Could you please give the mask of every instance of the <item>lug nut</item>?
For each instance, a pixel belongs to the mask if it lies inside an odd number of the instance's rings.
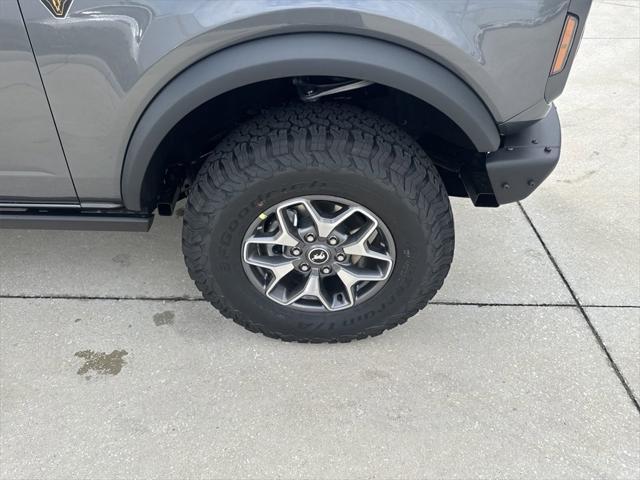
[[[299,267],[300,270],[304,272],[306,272],[310,270],[310,269],[309,265],[305,264],[301,264]]]
[[[334,236],[333,236],[328,239],[328,243],[333,246],[337,245],[339,242],[338,238]]]
[[[339,262],[341,262],[345,261],[346,257],[346,255],[342,253],[338,253],[336,256],[336,260]]]
[[[331,268],[328,266],[324,266],[326,267],[322,267],[321,271],[323,274],[327,274],[331,273]]]
[[[297,247],[293,247],[291,251],[291,254],[295,256],[300,256],[302,253],[301,249]]]
[[[310,233],[305,236],[305,241],[310,243],[315,241],[315,235],[314,235]]]

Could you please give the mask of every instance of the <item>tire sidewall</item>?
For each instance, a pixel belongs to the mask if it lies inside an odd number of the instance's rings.
[[[427,294],[419,290],[425,275],[433,275],[431,268],[434,262],[432,244],[438,241],[424,223],[415,205],[404,200],[404,193],[396,191],[392,186],[363,172],[344,170],[327,171],[322,169],[307,168],[299,171],[282,172],[270,178],[253,182],[226,204],[211,221],[208,240],[208,270],[229,307],[249,320],[255,328],[273,336],[316,339],[320,341],[339,337],[364,336],[387,325],[395,325],[413,313],[407,307],[414,304],[417,296]],[[390,277],[383,288],[372,297],[351,308],[335,312],[308,312],[278,304],[256,289],[247,276],[242,266],[242,241],[249,227],[263,211],[281,202],[306,195],[326,195],[344,198],[368,208],[384,222],[391,233],[396,247],[396,260]]]

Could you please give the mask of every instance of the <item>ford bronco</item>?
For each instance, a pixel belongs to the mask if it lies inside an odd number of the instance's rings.
[[[342,342],[379,334],[401,323],[424,307],[442,285],[454,256],[454,226],[448,196],[467,196],[477,207],[493,207],[524,199],[552,172],[560,155],[560,125],[553,101],[563,90],[580,42],[591,0],[2,0],[0,6],[0,226],[6,228],[75,229],[148,231],[154,215],[172,215],[177,201],[186,198],[182,245],[188,271],[202,293],[220,312],[250,330],[280,339],[307,342]]]

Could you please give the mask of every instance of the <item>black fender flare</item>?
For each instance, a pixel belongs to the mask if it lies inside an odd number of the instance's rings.
[[[251,41],[227,48],[201,60],[185,70],[167,84],[152,101],[140,118],[130,138],[123,165],[121,183],[123,204],[128,210],[139,211],[144,210],[142,195],[146,175],[154,153],[164,138],[179,121],[196,108],[219,95],[240,87],[261,81],[285,77],[325,75],[367,80],[394,88],[417,97],[444,113],[464,131],[479,152],[495,151],[499,147],[500,139],[496,123],[486,106],[468,85],[450,71],[434,61],[412,50],[386,41],[353,35],[326,33],[302,33],[276,36]]]

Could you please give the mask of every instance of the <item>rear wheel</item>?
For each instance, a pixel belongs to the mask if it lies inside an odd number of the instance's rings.
[[[185,214],[183,249],[190,274],[205,297],[225,315],[250,330],[288,341],[317,342],[347,341],[378,334],[401,323],[426,305],[443,283],[452,260],[454,245],[453,221],[448,198],[439,175],[422,149],[397,127],[375,115],[350,106],[338,104],[306,104],[273,109],[247,123],[224,139],[203,165],[190,193]]]

